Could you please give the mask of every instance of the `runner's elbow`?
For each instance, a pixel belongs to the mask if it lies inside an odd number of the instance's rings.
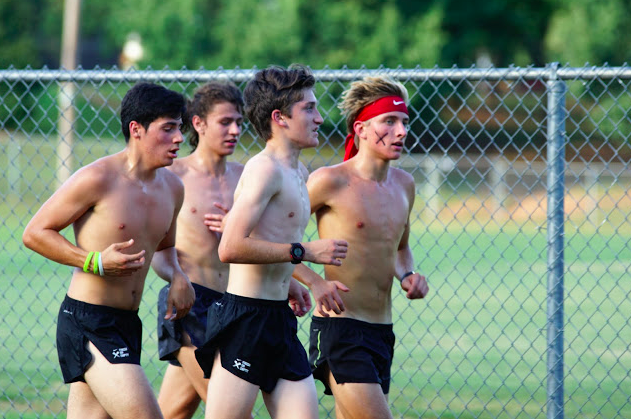
[[[218,255],[220,260],[224,263],[234,263],[238,253],[234,251],[234,246],[231,246],[222,240],[218,248]]]
[[[22,237],[22,241],[25,246],[29,249],[34,250],[35,244],[36,246],[36,241],[35,236],[30,228],[27,225],[27,227],[24,231]]]

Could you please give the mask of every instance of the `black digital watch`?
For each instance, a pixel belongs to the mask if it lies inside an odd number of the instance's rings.
[[[303,246],[299,243],[291,243],[291,247],[290,251],[291,261],[292,264],[297,264],[301,263],[303,259],[305,254],[305,250]]]

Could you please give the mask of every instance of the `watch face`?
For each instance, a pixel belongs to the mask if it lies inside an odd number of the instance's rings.
[[[291,262],[292,264],[296,264],[301,263],[305,253],[305,250],[300,243],[292,243],[292,248],[291,246],[290,253],[292,258]]]
[[[303,248],[299,247],[295,247],[292,249],[292,253],[294,257],[298,258],[302,258],[304,254],[304,252]]]

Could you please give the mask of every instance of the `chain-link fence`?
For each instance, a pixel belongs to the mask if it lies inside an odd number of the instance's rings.
[[[418,267],[428,278],[431,290],[427,300],[408,301],[396,285],[393,291],[396,343],[389,400],[396,418],[631,418],[631,310],[630,293],[631,239],[630,148],[631,68],[565,68],[551,65],[544,68],[472,69],[316,70],[319,108],[325,119],[318,149],[304,152],[302,159],[309,169],[341,162],[345,125],[335,105],[350,81],[369,75],[388,73],[403,82],[411,95],[410,130],[404,156],[394,164],[410,172],[417,181],[417,197],[412,217],[411,243]],[[0,70],[0,82],[1,206],[1,334],[0,413],[7,418],[64,418],[67,391],[58,368],[54,337],[57,311],[69,283],[71,269],[46,260],[21,246],[21,233],[31,216],[73,170],[124,147],[117,113],[123,93],[138,80],[154,81],[190,95],[197,86],[213,79],[231,79],[242,87],[254,70],[204,71],[105,71]],[[162,282],[151,272],[139,312],[144,321],[143,365],[157,392],[166,365],[158,361],[156,339],[156,296]],[[235,159],[244,162],[263,147],[247,123]],[[332,397],[321,397],[321,417],[334,417]],[[307,344],[308,319],[300,321],[300,339]],[[267,417],[264,407],[258,402],[255,417]]]

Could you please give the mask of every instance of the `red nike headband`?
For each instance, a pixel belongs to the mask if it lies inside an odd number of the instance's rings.
[[[386,96],[375,101],[365,106],[360,112],[353,122],[362,121],[366,121],[384,113],[397,111],[408,114],[408,110],[404,100],[398,96]],[[357,154],[358,150],[354,143],[354,138],[355,136],[354,131],[347,135],[345,145],[345,149],[344,162]]]

